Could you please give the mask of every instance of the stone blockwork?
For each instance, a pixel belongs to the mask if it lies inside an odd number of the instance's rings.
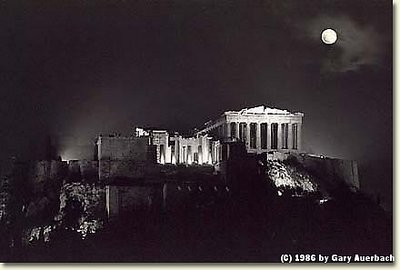
[[[118,186],[112,185],[106,186],[106,210],[109,221],[120,216],[124,216],[133,214],[137,211],[150,211],[153,209],[160,209],[162,205],[162,183],[148,183],[146,184],[130,186]]]
[[[151,161],[152,156],[149,156],[148,150],[149,146],[149,141],[148,137],[124,136],[99,136],[97,141],[98,151],[98,160],[120,160],[125,159],[140,161]]]
[[[52,185],[56,183],[56,182],[61,183],[62,180],[65,179],[68,174],[68,170],[69,170],[67,162],[62,161],[50,160],[52,161],[45,160],[41,160],[43,161],[38,161],[33,164],[33,168],[30,174],[31,181],[33,182],[33,193],[37,194],[38,193],[44,192],[45,186],[48,185]]]
[[[114,179],[140,179],[151,178],[159,176],[160,167],[155,164],[149,164],[148,162],[131,160],[99,160],[99,179],[102,181]]]
[[[106,186],[106,211],[110,221],[118,217],[134,216],[135,212],[152,211],[173,211],[192,208],[199,208],[214,204],[219,199],[224,198],[230,194],[230,188],[222,182],[201,181],[181,182],[173,181],[168,182],[162,182],[144,183],[136,185],[124,186],[120,186],[112,185]]]
[[[344,183],[349,186],[356,189],[360,189],[360,184],[358,172],[358,166],[356,161],[352,160],[348,160],[332,158],[321,156],[309,155],[303,154],[301,155],[296,155],[297,160],[309,171],[316,175],[318,180],[319,179],[323,180],[318,184],[326,189],[333,189],[337,187],[339,183]]]
[[[68,176],[66,180],[68,182],[83,182],[94,183],[98,181],[98,167],[99,162],[94,160],[71,160],[69,161],[68,162]]]
[[[112,219],[120,215],[125,216],[132,216],[132,213],[143,211],[157,211],[170,209],[180,208],[195,204],[203,204],[212,203],[214,196],[218,197],[221,192],[224,194],[230,190],[225,184],[221,182],[219,177],[214,174],[214,170],[212,166],[187,166],[165,165],[160,165],[161,171],[158,177],[151,178],[147,178],[143,181],[139,181],[132,179],[123,185],[119,185],[115,183],[106,186],[106,206],[108,218]]]
[[[67,162],[55,160],[43,160],[34,162],[30,167],[31,169],[27,179],[26,178],[27,183],[30,183],[31,187],[29,198],[26,202],[25,210],[25,216],[29,221],[30,223],[39,224],[46,222],[52,219],[57,209],[59,192],[63,182],[67,179],[70,174]]]
[[[81,160],[79,161],[80,171],[83,182],[96,182],[98,179],[98,161],[92,160]]]
[[[231,191],[229,186],[226,185],[220,181],[207,181],[209,182],[201,181],[195,182],[174,182],[166,183],[163,188],[163,197],[164,209],[168,211],[188,210],[192,208],[201,208],[215,204],[219,200],[223,199],[230,195]]]
[[[145,137],[127,136],[129,137],[119,136],[100,136],[97,141],[98,151],[98,174],[99,180],[103,181],[112,178],[143,178],[152,173],[156,173],[157,169],[155,165],[156,161],[155,159],[154,146],[149,144],[149,138]]]

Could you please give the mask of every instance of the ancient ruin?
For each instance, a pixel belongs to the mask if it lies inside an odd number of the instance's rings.
[[[21,200],[22,212],[17,212],[20,217],[26,219],[29,225],[12,233],[6,244],[29,246],[41,243],[48,245],[69,235],[87,241],[108,230],[117,230],[124,239],[125,226],[144,226],[141,230],[153,223],[160,227],[158,233],[165,233],[161,226],[171,226],[167,234],[183,223],[190,232],[194,232],[199,223],[205,228],[216,228],[246,216],[249,211],[255,211],[258,222],[265,223],[264,215],[271,215],[293,199],[303,198],[293,206],[300,209],[305,202],[318,213],[320,207],[336,196],[355,196],[360,189],[357,162],[353,160],[346,160],[305,153],[302,149],[302,126],[304,114],[261,106],[234,111],[224,112],[219,118],[205,123],[203,127],[192,132],[193,136],[185,136],[165,130],[135,127],[129,135],[112,134],[97,136],[93,160],[61,160],[54,157],[30,165],[16,164],[10,175],[3,178],[2,185],[11,186],[22,181],[25,175],[30,188],[23,191],[30,195],[24,204]],[[5,188],[0,197],[0,219],[6,220],[16,214],[10,206],[13,197]],[[201,217],[214,220],[210,223],[197,219]],[[270,238],[278,232],[272,226]]]
[[[223,143],[238,142],[244,143],[248,153],[257,154],[270,152],[272,153],[277,152],[285,154],[301,152],[301,132],[304,113],[292,113],[286,110],[271,108],[262,105],[256,107],[243,109],[239,111],[230,111],[224,112],[221,116],[214,120],[206,122],[203,127],[198,129],[193,137],[184,137],[175,132],[171,135],[165,130],[160,130],[137,128],[135,130],[135,137],[148,137],[150,145],[156,146],[156,159],[158,163],[163,164],[167,163],[176,164],[215,164],[228,157],[224,156],[230,154],[224,150]],[[133,138],[121,137],[117,138],[113,135],[112,137],[99,137],[97,143],[99,147],[99,153],[102,151],[120,151],[114,155],[122,155],[127,157],[126,151],[129,147],[124,147],[124,141],[134,140]],[[114,142],[112,146],[107,146],[112,142]],[[119,148],[117,144],[122,144]],[[102,150],[105,146],[107,150]]]

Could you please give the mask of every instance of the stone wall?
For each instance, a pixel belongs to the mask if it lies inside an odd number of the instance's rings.
[[[84,180],[93,182],[98,180],[98,161],[90,160],[80,160],[79,163],[81,175],[82,179]]]
[[[102,180],[113,178],[143,178],[153,173],[157,173],[157,166],[154,166],[156,157],[155,152],[155,147],[149,144],[149,137],[138,137],[130,136],[132,137],[110,136],[106,137],[100,136],[97,143],[98,147],[98,156],[99,160],[98,171],[99,179]]]
[[[100,136],[97,143],[98,147],[98,156],[99,160],[116,160],[127,159],[139,161],[146,161],[150,159],[148,152],[149,141],[148,137],[138,137],[130,136],[132,137],[112,136]]]
[[[110,220],[120,217],[132,217],[136,211],[176,211],[207,207],[230,195],[230,188],[222,183],[192,182],[161,182],[130,186],[118,186],[112,185],[106,186],[106,209],[107,215]]]
[[[43,161],[38,161],[33,164],[33,168],[30,174],[31,182],[32,180],[33,193],[36,194],[44,192],[45,185],[60,184],[65,177],[67,176],[68,172],[68,165],[66,162],[62,161],[50,160],[52,161],[45,160],[41,160]]]
[[[177,182],[165,183],[163,187],[163,204],[165,210],[172,211],[187,210],[191,208],[203,208],[212,205],[217,201],[230,195],[230,187],[221,182],[207,182],[200,181],[196,182]]]
[[[102,181],[107,180],[111,180],[117,178],[123,178],[138,179],[151,178],[159,176],[160,171],[160,167],[154,164],[150,164],[146,161],[124,160],[99,160],[99,179]]]
[[[162,184],[161,183],[157,184],[152,184],[129,186],[116,186],[112,185],[106,186],[106,210],[109,221],[119,216],[130,216],[136,212],[134,211],[150,211],[154,209],[160,210],[162,205]]]
[[[99,180],[98,173],[99,161],[89,160],[72,160],[68,162],[68,173],[67,182],[88,182],[92,183],[97,182],[98,178]]]
[[[82,177],[81,176],[81,171],[80,164],[79,160],[72,160],[68,162],[68,176],[66,180],[68,182],[80,182]]]
[[[357,162],[353,160],[348,160],[332,158],[325,157],[321,156],[303,155],[296,155],[297,159],[301,162],[306,169],[311,172],[318,177],[322,181],[318,184],[328,189],[332,189],[342,182],[346,183],[349,186],[358,189],[360,188],[360,184],[359,179]]]
[[[47,160],[43,160],[41,161],[37,161],[33,166],[33,181],[36,182],[42,182],[50,178],[54,179],[57,178],[64,177],[66,166],[67,168],[67,163],[64,161],[59,161],[53,160],[49,161]]]

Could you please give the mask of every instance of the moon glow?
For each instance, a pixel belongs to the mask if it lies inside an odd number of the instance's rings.
[[[322,40],[325,44],[330,45],[334,44],[337,40],[337,33],[333,29],[327,28],[329,29],[326,29],[322,32],[321,37]]]

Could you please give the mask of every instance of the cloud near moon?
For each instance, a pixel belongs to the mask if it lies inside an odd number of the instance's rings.
[[[325,71],[342,72],[358,70],[361,66],[379,66],[382,60],[383,55],[382,54],[384,42],[377,31],[371,26],[362,26],[347,17],[337,17],[321,16],[309,21],[305,26],[306,36],[305,34],[306,39],[320,42],[321,33],[324,29],[329,28],[335,29],[340,37],[332,46],[337,49],[332,60],[328,57],[322,61],[322,67]]]

